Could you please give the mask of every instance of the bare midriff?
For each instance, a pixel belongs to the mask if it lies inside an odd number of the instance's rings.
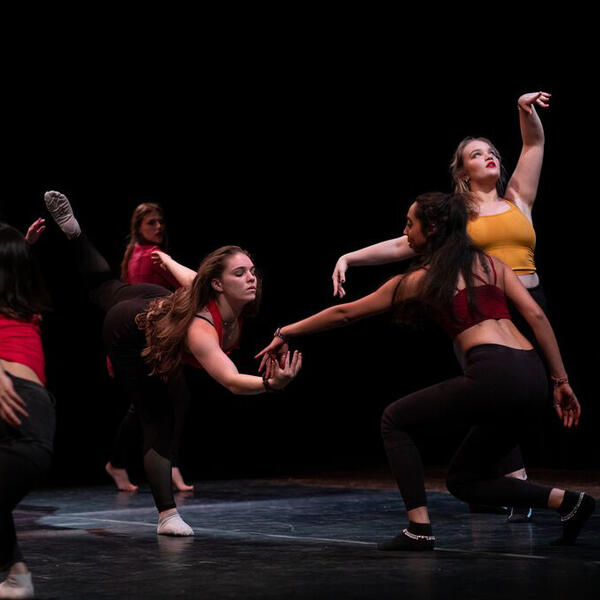
[[[530,350],[534,348],[529,341],[520,333],[510,319],[487,319],[461,332],[454,340],[454,345],[463,355],[471,348],[479,345],[488,344],[495,344],[504,346],[515,349],[526,350]]]
[[[0,363],[6,372],[14,376],[31,381],[39,385],[43,386],[42,382],[39,379],[35,372],[29,367],[20,363],[16,362],[12,362],[0,359]]]

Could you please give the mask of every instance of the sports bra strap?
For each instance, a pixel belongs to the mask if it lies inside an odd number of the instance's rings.
[[[202,319],[208,322],[214,327],[215,327],[214,323],[205,316],[199,313],[196,313],[194,317]]]
[[[497,274],[495,268],[494,263],[491,257],[491,256],[488,255],[488,258],[490,262],[494,276],[494,285],[496,285],[497,279]]]

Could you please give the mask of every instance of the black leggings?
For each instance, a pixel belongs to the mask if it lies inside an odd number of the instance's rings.
[[[517,444],[506,456],[501,459],[498,465],[499,470],[504,474],[511,473],[525,468],[520,448]],[[534,334],[526,320],[522,316],[513,306],[509,304],[509,309],[511,314],[511,318],[518,330],[524,334],[527,339],[531,342],[536,351],[540,352],[540,348]],[[543,311],[547,314],[547,303],[544,291],[540,283],[535,288],[527,288],[533,299],[539,304]]]
[[[0,571],[10,568],[14,563],[23,561],[23,557],[18,546],[12,512],[25,495],[37,486],[49,470],[51,464],[55,426],[54,400],[45,388],[33,382],[10,375],[15,391],[25,401],[29,417],[20,416],[22,423],[17,429],[11,426],[0,417]]]
[[[176,507],[172,492],[171,471],[171,456],[173,451],[174,429],[174,398],[188,398],[188,389],[182,374],[178,374],[165,383],[157,377],[149,375],[150,369],[140,355],[146,343],[143,333],[138,328],[134,318],[146,309],[151,300],[170,295],[169,290],[153,284],[129,285],[114,279],[107,263],[85,236],[81,236],[70,242],[74,248],[75,256],[93,302],[106,313],[103,325],[103,339],[106,350],[114,369],[116,381],[121,387],[131,406],[135,408],[142,429],[144,444],[144,466],[158,510],[162,511]],[[126,419],[132,420],[129,414]]]
[[[382,435],[389,462],[408,511],[427,505],[422,464],[419,453],[410,436],[410,431],[436,421],[445,422],[455,418],[473,425],[452,460],[447,475],[448,490],[455,496],[469,503],[522,507],[546,508],[551,488],[534,484],[528,481],[504,476],[498,467],[504,457],[514,450],[519,440],[527,437],[530,424],[542,415],[547,395],[547,378],[543,364],[534,350],[519,350],[495,344],[487,344],[470,348],[465,357],[466,365],[464,375],[437,384],[399,399],[385,409],[382,420]]]

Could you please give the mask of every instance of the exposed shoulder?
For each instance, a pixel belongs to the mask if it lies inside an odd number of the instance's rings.
[[[422,281],[426,273],[426,268],[420,268],[403,276],[402,289],[402,293],[401,295],[404,300],[412,298],[419,295]]]
[[[200,352],[204,349],[212,347],[215,345],[219,346],[219,341],[217,332],[215,328],[212,324],[201,318],[194,318],[189,327],[187,333],[187,344],[189,349],[194,353]]]
[[[532,223],[532,207],[521,199],[514,193],[507,191],[506,197],[504,199],[509,203],[514,206]]]

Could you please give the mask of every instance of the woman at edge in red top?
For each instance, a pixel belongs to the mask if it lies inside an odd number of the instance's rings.
[[[552,328],[544,313],[511,269],[498,259],[485,254],[471,242],[466,232],[468,217],[467,201],[463,196],[436,193],[419,196],[409,209],[404,233],[410,246],[420,257],[405,274],[394,277],[370,295],[353,302],[332,307],[303,320],[277,329],[273,341],[256,356],[265,358],[285,348],[287,338],[345,325],[361,318],[385,312],[395,306],[400,320],[413,320],[417,309],[425,309],[446,329],[465,358],[464,376],[454,378],[404,397],[387,407],[382,418],[382,434],[390,465],[405,503],[409,521],[408,527],[391,540],[379,544],[380,550],[433,550],[434,542],[428,511],[420,456],[410,436],[410,432],[435,420],[445,421],[455,417],[473,426],[452,460],[447,477],[448,490],[461,500],[482,504],[556,509],[562,517],[563,533],[558,544],[572,544],[596,506],[590,495],[537,485],[525,480],[500,475],[495,465],[527,434],[527,427],[544,409],[547,392],[547,376],[543,365],[531,344],[516,328],[510,319],[505,298],[510,299],[531,327],[547,361],[554,386],[554,404],[557,414],[566,427],[577,426],[580,414],[580,406],[569,384]]]
[[[0,598],[33,597],[33,586],[30,573],[19,550],[12,515],[12,511],[28,492],[32,490],[49,470],[52,458],[55,423],[54,400],[45,387],[44,357],[39,328],[40,313],[47,309],[49,303],[42,286],[40,275],[23,234],[8,225],[0,223],[0,485],[0,570],[8,569],[8,578],[0,584]],[[32,244],[43,229],[43,221],[39,220],[29,230],[27,240]]]
[[[154,251],[168,249],[168,235],[162,207],[156,203],[140,203],[134,210],[131,218],[129,242],[126,248],[121,265],[121,281],[132,284],[141,284],[148,283],[160,285],[172,292],[180,287],[179,281],[169,272],[153,262],[151,256]],[[139,423],[132,404],[120,425],[109,461],[105,464],[105,469],[115,482],[118,489],[124,491],[135,491],[138,487],[131,483],[126,468],[126,461],[128,452],[139,438]],[[179,491],[192,491],[195,486],[186,484],[179,468],[181,438],[188,405],[189,394],[179,394],[173,400],[175,404],[175,428],[172,458],[172,479],[174,487]]]

